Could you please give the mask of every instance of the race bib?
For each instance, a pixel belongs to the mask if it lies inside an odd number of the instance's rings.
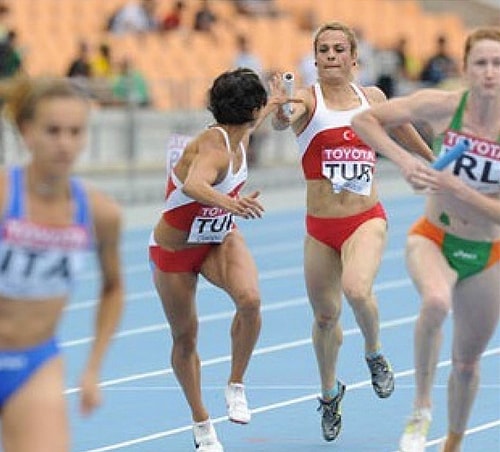
[[[202,207],[199,213],[195,216],[191,225],[190,232],[188,239],[188,243],[221,243],[233,227],[233,215],[225,210],[217,207]]]
[[[373,151],[369,149],[340,147],[333,149],[322,149],[322,175],[331,181],[334,193],[339,193],[343,190],[349,191],[364,196],[370,196],[375,162],[375,155]]]
[[[54,228],[44,227],[20,220],[9,220],[4,225],[0,247],[0,293],[15,297],[23,297],[32,298],[65,295],[69,293],[76,275],[82,267],[85,255],[89,245],[89,237],[87,231],[79,226],[74,226],[62,228]]]
[[[173,133],[169,137],[167,141],[166,150],[166,171],[167,179],[171,171],[179,160],[185,148],[189,142],[193,139],[191,136]]]
[[[487,140],[483,140],[451,131],[447,131],[443,141],[442,152],[446,152],[451,148],[456,145],[459,139],[467,138],[470,144],[469,149],[453,163],[453,172],[470,186],[484,193],[496,193],[500,192],[500,143]]]

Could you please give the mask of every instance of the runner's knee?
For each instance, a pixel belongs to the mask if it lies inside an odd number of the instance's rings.
[[[195,324],[181,331],[177,331],[176,333],[172,333],[172,338],[174,343],[174,347],[183,355],[188,355],[192,353],[196,349],[197,337],[197,325]]]
[[[427,325],[436,328],[440,327],[446,318],[450,310],[450,298],[447,294],[434,293],[423,298],[420,316],[425,320]]]
[[[315,315],[315,322],[318,328],[322,330],[332,329],[337,326],[340,315],[340,309],[334,309],[328,312],[317,312]]]
[[[351,306],[355,309],[360,308],[367,304],[371,300],[372,296],[372,289],[371,284],[368,284],[368,282],[358,281],[355,283],[350,283],[344,282],[343,287],[343,291],[347,300]]]
[[[254,288],[247,288],[249,289],[240,290],[236,296],[235,301],[238,312],[247,315],[255,315],[259,313],[261,303],[260,294],[258,290]]]
[[[452,368],[455,373],[460,379],[464,380],[468,380],[473,378],[479,375],[479,357],[470,359],[464,360],[453,358],[452,363]]]

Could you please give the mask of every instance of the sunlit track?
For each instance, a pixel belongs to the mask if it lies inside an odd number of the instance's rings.
[[[277,223],[266,226],[266,233],[270,235],[279,233],[278,234],[283,232],[284,228],[287,228],[288,230],[299,231],[304,228],[304,219],[289,222]],[[144,250],[145,253],[147,253],[147,249],[148,241],[139,240],[141,241],[134,240],[125,242],[121,248],[122,253],[127,253],[131,252],[134,253],[140,250]],[[246,225],[244,225],[245,229],[245,236],[247,241],[252,240],[252,234],[254,235],[257,233],[252,233],[252,228],[246,228]],[[242,220],[238,221],[238,225],[241,225]]]
[[[128,385],[125,387],[114,387],[108,386],[102,389],[106,391],[117,392],[129,392],[140,391],[144,392],[179,391],[178,385],[169,385],[168,384],[153,386],[149,385],[145,386],[138,385],[134,386]],[[282,391],[284,392],[292,390],[316,390],[318,385],[289,385],[285,384],[281,385],[269,385],[265,386],[256,384],[246,385],[253,390],[264,391]],[[480,390],[486,390],[496,391],[500,390],[500,383],[498,384],[480,384]],[[405,384],[398,382],[397,386],[398,390],[406,389],[414,391],[416,387],[415,384]],[[216,390],[223,391],[225,387],[224,385],[204,385],[204,389],[210,391]],[[433,389],[447,390],[447,384],[435,384]],[[349,390],[356,389],[349,384]],[[365,386],[358,389],[368,389]]]
[[[252,255],[256,258],[263,256],[273,255],[280,253],[302,250],[303,248],[302,236],[298,240],[277,242],[260,246],[251,246]],[[142,248],[144,252],[144,263],[131,265],[127,265],[123,272],[125,276],[132,275],[143,272],[150,273],[150,268],[147,259],[147,249],[143,246]],[[78,281],[86,281],[93,280],[98,278],[98,273],[94,271],[87,271],[78,275],[76,279]],[[391,235],[402,234],[406,234],[408,228],[394,228],[394,230],[391,229]],[[388,250],[385,254],[390,254],[392,250]]]
[[[148,241],[128,239],[121,248],[122,254],[126,255],[130,253],[136,253],[141,250],[146,255]],[[282,225],[270,227],[266,227],[266,234],[270,235],[278,233],[283,233],[283,230],[301,231],[304,227],[304,219],[300,222],[283,223]],[[252,253],[255,255],[266,254],[273,250],[276,251],[286,250],[286,244],[284,249],[281,244],[270,244],[263,246],[251,246]],[[408,227],[399,225],[398,223],[389,219],[389,230],[392,235],[405,235]],[[247,242],[253,242],[254,240],[250,234],[253,229],[244,227],[244,234]],[[299,245],[302,245],[302,236],[300,235]]]
[[[264,271],[259,274],[259,280],[263,281],[292,276],[302,275],[303,271],[303,266],[296,266],[278,270]],[[65,307],[65,311],[77,311],[83,309],[88,309],[93,308],[96,304],[96,299],[77,302],[77,301],[71,303]],[[147,298],[156,298],[156,292],[152,290],[127,294],[126,301],[129,302],[140,300]],[[404,250],[401,248],[392,250],[386,252],[383,257],[382,262],[402,258],[404,255]],[[146,272],[148,277],[150,277],[150,270],[148,265],[140,264],[136,266],[138,273],[142,272]],[[198,286],[198,290],[212,288],[214,286],[202,279]]]
[[[162,331],[169,329],[167,322],[162,322],[138,328],[125,330],[120,331],[113,336],[114,339],[124,338],[139,334],[144,334]],[[262,306],[262,312],[266,312],[293,307],[299,305],[304,305],[308,303],[307,297],[299,297],[299,298],[281,302],[277,302],[266,304]],[[411,282],[407,277],[403,279],[395,280],[377,284],[374,287],[375,292],[380,292],[397,288],[410,286]],[[224,319],[230,319],[234,314],[234,310],[230,310],[210,315],[200,316],[199,319],[200,324],[212,321]],[[89,343],[93,340],[93,336],[63,341],[60,345],[64,348],[68,348]]]
[[[104,381],[99,386],[104,387],[112,385],[145,379],[162,375],[173,374],[172,368],[167,368],[120,378]],[[258,348],[253,352],[253,356],[257,356],[300,347],[311,344],[311,338],[306,338],[272,346]],[[393,328],[413,323],[417,317],[415,316],[405,318],[395,319],[381,323],[381,329]],[[229,362],[231,358],[229,354],[224,356],[202,361],[202,367]],[[344,331],[344,337],[361,334],[359,328],[353,328]],[[68,388],[64,393],[71,394],[79,392],[79,388]]]
[[[146,442],[174,435],[188,431],[192,428],[191,425],[185,425],[180,427],[161,432],[156,433],[110,445],[83,451],[81,452],[103,452],[122,449],[132,445]],[[270,404],[252,409],[254,415],[290,406],[317,399],[317,393],[307,395]],[[489,423],[467,430],[467,434],[473,434],[488,429],[497,428],[500,424],[500,420],[496,420]],[[349,384],[347,392],[372,385],[370,380],[364,380]],[[400,378],[410,376],[414,374],[414,369],[409,369],[395,373],[395,378]],[[500,348],[486,350],[483,356],[488,357],[500,354]],[[450,367],[452,360],[445,360],[438,363],[438,368]],[[214,424],[228,421],[228,416],[223,416],[213,419]],[[441,438],[427,442],[428,446],[437,444]]]
[[[304,208],[302,205],[302,200],[297,200],[298,207],[291,207],[280,211],[266,209],[263,219],[258,221],[266,221],[266,231],[273,232],[277,232],[282,231],[283,224],[300,227],[304,225]],[[421,208],[424,202],[424,197],[416,196],[403,196],[390,199],[382,196],[382,202],[390,218],[396,222],[405,222],[409,216],[415,216],[416,208]],[[143,231],[147,230],[146,238],[149,237],[150,228],[145,228],[141,226],[128,225],[127,232],[136,235],[142,235]],[[239,219],[239,224],[243,225],[255,220],[247,220]],[[256,232],[249,230],[249,237]],[[157,209],[159,214],[161,209]]]
[[[226,452],[283,452],[287,450],[319,452],[327,446],[321,437],[316,401],[319,383],[310,334],[312,315],[306,295],[302,266],[303,252],[304,213],[299,209],[267,214],[262,221],[238,222],[259,267],[263,322],[262,331],[245,380],[254,417],[249,426],[241,428],[227,421],[223,396],[224,388],[230,368],[230,328],[234,310],[227,295],[201,278],[198,285],[199,347],[202,370],[202,385],[208,409],[216,423]],[[190,412],[170,365],[171,337],[158,297],[154,290],[147,256],[148,228],[125,229],[122,251],[126,298],[123,322],[115,335],[100,378],[104,404],[91,417],[81,418],[79,411],[80,391],[77,387],[82,367],[92,341],[92,328],[98,283],[95,263],[91,261],[89,271],[81,274],[75,297],[65,310],[60,336],[67,362],[66,394],[71,420],[73,443],[72,452],[95,452],[120,449],[129,452],[185,452],[193,449]],[[351,310],[345,302],[342,313],[344,337],[339,363],[339,375],[348,385],[348,395],[343,406],[347,423],[334,447],[343,452],[387,452],[395,449],[412,403],[415,388],[412,350],[414,325],[419,307],[418,293],[407,275],[404,259],[407,230],[422,210],[423,198],[409,197],[385,204],[389,217],[388,241],[374,289],[378,297],[382,344],[397,374],[396,391],[389,400],[375,398],[368,379],[369,373],[363,358],[363,339]],[[481,363],[482,375],[478,398],[464,450],[500,450],[497,438],[500,403],[495,404],[495,395],[500,385],[500,335],[496,332]],[[450,363],[452,315],[445,322],[440,363],[436,376],[435,401],[436,413],[429,436],[429,446],[434,445],[446,430],[446,386]],[[366,433],[359,436],[358,426]]]
[[[488,423],[476,426],[465,431],[465,436],[467,436],[483,432],[484,431],[500,427],[500,419],[497,419]],[[439,444],[445,437],[441,437],[426,442],[426,447],[434,446]],[[392,452],[399,452],[399,450],[395,450]]]

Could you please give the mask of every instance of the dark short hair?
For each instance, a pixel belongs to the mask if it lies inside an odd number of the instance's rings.
[[[221,124],[230,124],[237,125],[252,121],[254,118],[254,111],[261,108],[267,104],[267,92],[262,82],[257,74],[249,68],[239,68],[235,70],[224,72],[215,79],[212,86],[209,91],[208,109],[213,115],[217,122]]]

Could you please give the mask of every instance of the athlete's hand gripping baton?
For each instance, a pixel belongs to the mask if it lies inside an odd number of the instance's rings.
[[[285,90],[287,97],[291,98],[293,94],[294,86],[294,74],[291,72],[286,72],[282,75],[282,79]],[[292,104],[290,103],[286,103],[288,104],[284,104],[283,109],[286,115],[289,116],[293,113]]]
[[[453,161],[459,158],[462,154],[468,150],[469,146],[469,140],[465,139],[461,139],[447,152],[441,156],[431,164],[431,167],[437,170],[442,170],[447,166]]]

